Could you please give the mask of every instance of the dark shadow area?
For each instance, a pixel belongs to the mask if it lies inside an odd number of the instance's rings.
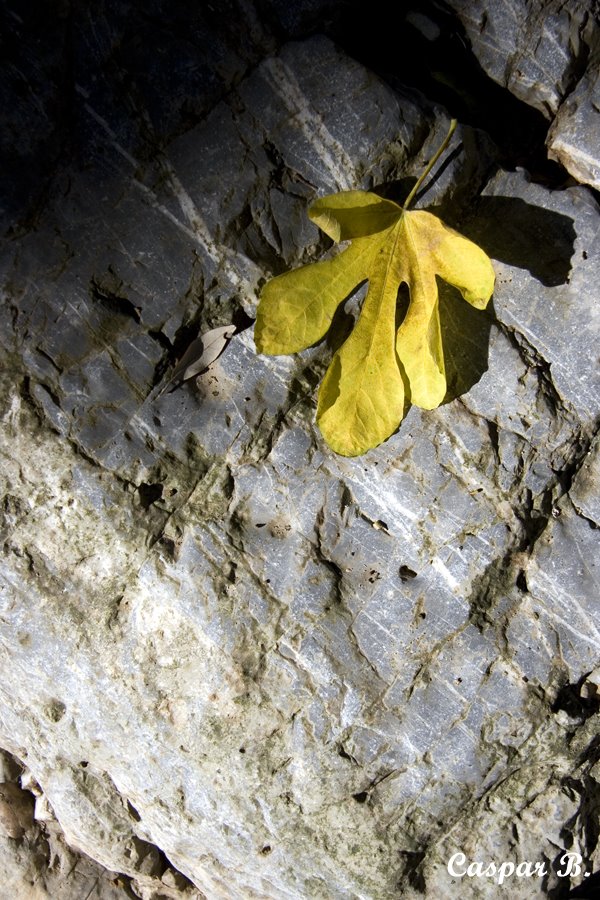
[[[355,325],[367,291],[367,281],[358,284],[348,297],[340,303],[335,312],[330,326],[325,336],[325,340],[332,355],[339,349],[349,336]]]
[[[183,0],[156,0],[150,3],[119,0],[0,0],[0,50],[3,66],[0,82],[0,108],[3,126],[0,132],[0,217],[19,234],[18,225],[30,227],[49,199],[57,169],[88,167],[99,153],[95,134],[99,122],[124,150],[143,163],[154,158],[173,138],[194,127],[263,57],[278,49],[271,25],[259,29],[245,19],[249,11],[240,0],[218,0],[214,3],[188,3]],[[294,25],[300,37],[310,21],[298,14]],[[302,1],[300,9],[311,5]]]
[[[262,30],[244,27],[244,5],[234,0],[190,6],[181,0],[159,0],[148,8],[127,0],[99,4],[32,0],[26,3],[0,2],[0,44],[6,69],[0,84],[0,103],[5,125],[0,141],[0,207],[9,221],[32,215],[46,203],[56,169],[90,164],[98,150],[86,105],[94,109],[125,151],[146,162],[177,135],[189,130],[263,57],[288,40],[302,40],[318,32],[328,35],[353,57],[371,68],[394,88],[418,92],[424,103],[441,103],[462,122],[487,132],[498,148],[498,163],[507,168],[524,165],[535,179],[558,185],[567,177],[561,166],[548,160],[544,143],[548,125],[542,114],[522,102],[486,75],[474,56],[457,15],[440,0],[398,0],[393,9],[400,26],[389,27],[389,7],[380,0],[299,0],[255,0]]]
[[[478,310],[465,301],[457,289],[438,279],[439,299],[439,310],[447,385],[447,392],[443,403],[448,403],[465,393],[479,381],[488,367],[489,336],[492,325],[496,319],[492,300],[485,310]]]
[[[600,871],[590,874],[579,886],[577,886],[567,893],[561,893],[554,895],[548,895],[557,898],[565,898],[565,900],[594,900],[600,899]]]
[[[562,710],[566,712],[571,718],[585,721],[598,711],[599,698],[596,697],[590,698],[582,696],[582,688],[590,673],[583,676],[575,683],[565,683],[559,690],[551,708],[553,713],[557,713]]]
[[[575,232],[573,219],[556,212],[530,204],[519,198],[482,196],[477,200],[473,215],[460,225],[461,232],[481,246],[491,258],[528,271],[545,286],[551,287],[567,283],[571,267],[571,260],[574,250]]]
[[[487,75],[473,54],[463,26],[455,13],[440,0],[400,0],[392,6],[382,0],[349,0],[341,6],[341,14],[328,33],[352,56],[372,69],[394,88],[411,88],[423,94],[429,100],[441,104],[461,122],[485,130],[499,149],[499,162],[504,168],[526,167],[536,180],[556,185],[565,182],[566,173],[560,165],[548,160],[544,142],[549,123],[541,113],[517,98]],[[394,26],[389,21],[391,7],[394,13]]]
[[[64,148],[65,136],[71,122],[73,94],[69,4],[32,2],[16,3],[0,2],[0,53],[2,60],[2,76],[0,80],[0,113],[3,119],[0,134],[0,223],[4,218],[9,225],[14,215],[31,210],[45,199],[50,180]]]
[[[413,176],[407,176],[403,178],[391,181],[372,187],[371,192],[402,206],[417,181],[417,177]]]
[[[490,330],[496,318],[492,300],[486,310],[478,310],[465,301],[457,289],[438,279],[439,309],[448,390],[443,403],[449,402],[467,391],[478,382],[487,369]],[[324,340],[332,356],[351,334],[361,310],[368,284],[364,281],[338,306]],[[409,287],[404,283],[400,283],[398,290],[396,312],[396,330],[401,324],[409,307],[410,297]],[[410,391],[402,365],[401,368],[407,398],[405,413],[410,405]]]

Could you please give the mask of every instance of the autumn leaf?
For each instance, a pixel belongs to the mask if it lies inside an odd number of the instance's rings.
[[[470,304],[481,309],[487,305],[494,288],[494,270],[484,251],[427,211],[405,209],[418,184],[403,207],[369,192],[347,191],[321,198],[310,206],[309,217],[336,242],[352,242],[333,259],[312,264],[271,279],[262,290],[255,329],[257,351],[273,355],[293,353],[308,347],[325,337],[337,308],[361,282],[368,280],[368,290],[355,328],[334,356],[320,387],[316,420],[327,443],[336,453],[355,457],[382,443],[398,428],[404,413],[406,381],[409,401],[428,410],[440,405],[447,391],[438,305],[438,277],[456,287]],[[411,299],[403,322],[396,329],[396,308],[399,285],[407,284]]]
[[[205,332],[195,339],[188,347],[171,375],[171,382],[182,382],[201,374],[220,356],[236,331],[236,326],[233,324],[213,328]]]
[[[232,324],[211,329],[198,336],[187,348],[166,382],[156,395],[157,400],[165,391],[172,392],[184,382],[195,377],[208,369],[222,353],[237,330],[236,324]]]

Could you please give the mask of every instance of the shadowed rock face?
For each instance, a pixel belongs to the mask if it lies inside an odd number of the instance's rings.
[[[374,188],[390,195],[421,171],[446,132],[448,115],[426,95],[374,74],[318,30],[349,37],[336,4],[271,5],[267,12],[241,0],[218,10],[107,5],[66,10],[49,23],[11,11],[14,40],[38,28],[39,53],[12,46],[9,99],[22,72],[29,90],[11,111],[17,167],[4,195],[1,434],[0,744],[22,767],[6,756],[1,827],[15,885],[35,880],[41,898],[78,889],[47,876],[52,855],[29,852],[41,835],[64,861],[81,849],[142,897],[345,898],[515,896],[514,882],[451,877],[445,865],[457,851],[472,860],[540,862],[547,874],[518,880],[519,897],[564,896],[580,880],[555,874],[564,847],[581,854],[590,872],[600,867],[597,848],[598,548],[598,475],[600,216],[594,193],[581,184],[553,190],[526,170],[501,167],[518,132],[500,150],[484,129],[462,124],[420,201],[481,245],[493,257],[498,279],[491,311],[478,314],[447,290],[441,300],[450,392],[445,405],[430,413],[412,407],[397,434],[362,458],[345,460],[328,450],[314,424],[316,386],[361,297],[340,311],[333,339],[294,357],[257,357],[249,325],[263,279],[326,252],[326,244],[305,214],[310,199],[330,191]],[[198,333],[233,322],[239,329],[211,369],[172,393],[163,392],[169,373]],[[34,821],[16,785],[22,771],[36,797]],[[116,886],[98,870],[97,896],[112,897]],[[32,129],[35,107],[45,127]]]
[[[450,0],[449,4],[458,14],[472,44],[474,53],[484,69],[493,79],[553,121],[546,140],[550,157],[559,161],[576,180],[600,188],[600,111],[598,100],[600,93],[600,12],[596,4],[575,0],[543,2],[539,0],[505,0],[492,4],[482,0]]]

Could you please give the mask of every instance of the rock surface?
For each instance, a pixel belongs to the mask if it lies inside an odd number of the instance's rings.
[[[600,188],[600,153],[598,149],[600,145],[600,20],[591,40],[590,59],[584,74],[573,91],[565,99],[559,109],[548,135],[548,144],[550,156],[562,163],[577,180],[591,185],[597,189]]]
[[[447,404],[432,412],[411,408],[398,433],[365,457],[344,460],[326,448],[314,424],[315,388],[331,354],[327,342],[294,357],[258,357],[250,328],[239,332],[210,371],[174,392],[161,392],[169,369],[197,333],[254,312],[261,279],[319,256],[326,246],[304,212],[315,194],[387,184],[419,172],[446,132],[448,116],[422,96],[384,83],[322,35],[283,43],[240,1],[253,26],[247,39],[226,30],[211,47],[216,57],[181,92],[161,85],[167,66],[136,80],[150,52],[113,18],[78,24],[103,77],[81,70],[75,97],[79,145],[60,161],[45,195],[14,188],[10,209],[36,202],[36,216],[12,216],[3,249],[1,410],[2,502],[0,745],[24,766],[38,794],[33,825],[6,815],[5,840],[12,866],[44,867],[28,855],[29,829],[61,826],[67,844],[123,878],[141,896],[260,898],[515,897],[514,881],[451,877],[449,857],[539,863],[546,874],[518,880],[519,897],[562,896],[584,877],[558,877],[564,850],[581,853],[589,872],[598,868],[597,673],[599,661],[598,478],[600,210],[585,185],[554,191],[520,171],[498,171],[493,143],[482,133],[463,125],[422,201],[489,251],[498,272],[493,311],[476,313],[448,288],[441,303],[450,388]],[[173,60],[201,54],[211,22],[186,29],[175,18]],[[38,877],[39,897],[52,896],[52,882]]]
[[[134,848],[138,871],[135,880],[107,870],[84,854],[79,853],[65,843],[64,834],[39,786],[28,772],[3,750],[1,756],[3,780],[0,784],[0,849],[2,861],[2,889],[4,896],[32,900],[55,898],[62,900],[119,900],[127,890],[146,900],[202,900],[203,895],[179,873],[170,868],[157,848],[138,841]]]
[[[550,0],[506,0],[492,5],[485,0],[449,0],[449,4],[458,14],[478,59],[484,69],[492,78],[552,120],[547,142],[550,157],[559,161],[579,181],[600,188],[600,112],[598,105],[600,94],[600,13],[596,4],[572,0]]]

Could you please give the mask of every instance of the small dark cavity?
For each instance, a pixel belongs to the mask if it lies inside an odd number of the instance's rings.
[[[417,577],[417,572],[413,570],[409,567],[405,565],[401,565],[399,569],[399,575],[402,582],[404,583]],[[426,615],[422,614],[423,619]]]
[[[165,535],[162,535],[159,540],[159,544],[164,551],[169,555],[171,559],[175,559],[177,555],[177,546],[175,541],[171,538]]]
[[[64,716],[66,712],[66,706],[62,701],[56,700],[52,700],[46,708],[46,714],[48,719],[57,724]]]
[[[163,485],[158,483],[151,484],[145,483],[141,483],[138,490],[141,506],[146,511],[149,507],[163,496]]]
[[[564,684],[557,693],[556,698],[551,707],[552,712],[555,714],[561,710],[565,712],[572,718],[586,719],[597,711],[597,700],[581,696],[581,688],[586,676],[584,676],[576,684]]]
[[[516,581],[516,586],[524,593],[528,593],[528,587],[526,577],[524,571],[520,570],[517,576]]]
[[[137,822],[141,821],[141,816],[128,799],[127,802],[127,809],[131,817]]]
[[[125,297],[119,296],[116,292],[104,287],[92,278],[90,285],[90,295],[92,300],[99,303],[112,313],[126,317],[132,318],[139,323],[141,319],[141,308],[137,306]]]
[[[155,341],[165,350],[170,353],[172,349],[172,344],[168,337],[164,334],[160,328],[155,329],[151,329],[148,331],[148,335],[151,339]]]
[[[363,804],[368,800],[369,795],[367,791],[362,791],[352,795],[353,799],[357,802]]]

